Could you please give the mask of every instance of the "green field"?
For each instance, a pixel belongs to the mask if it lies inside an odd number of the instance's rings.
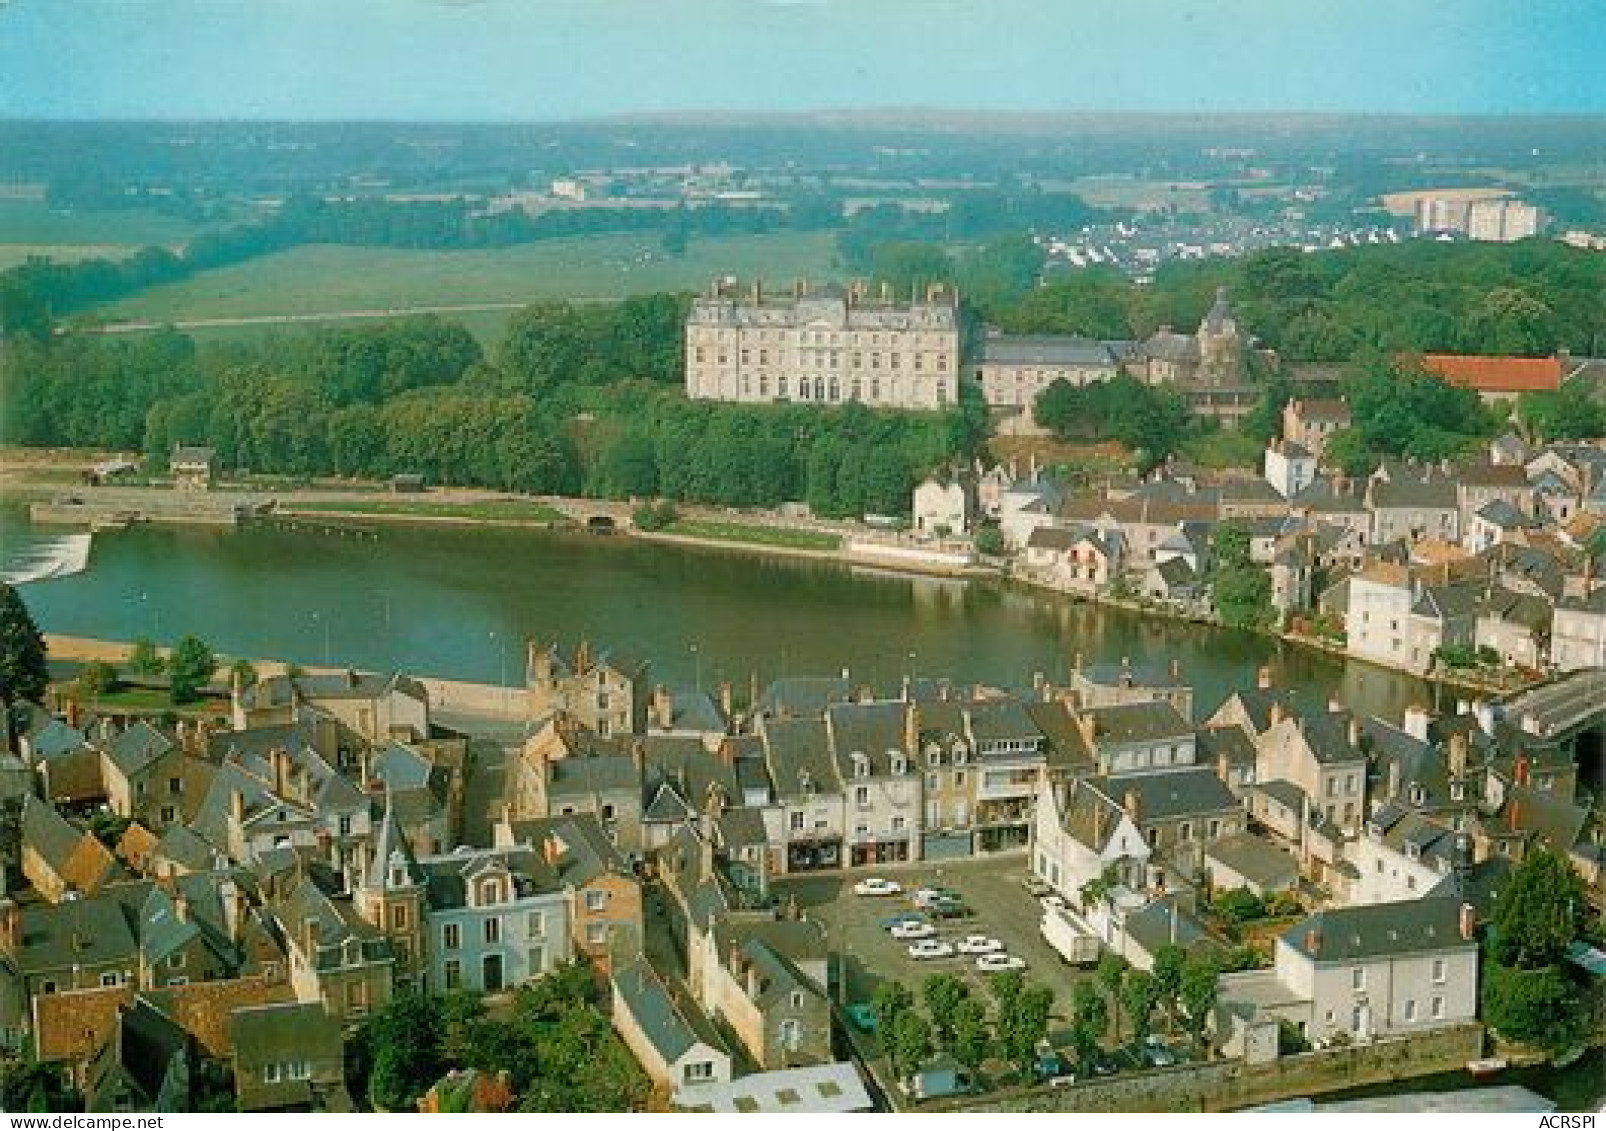
[[[836,535],[807,530],[757,526],[748,524],[694,520],[680,520],[668,525],[666,533],[730,542],[798,549],[833,551],[840,549],[841,539]]]
[[[58,245],[65,256],[75,248],[86,247],[136,249],[149,245],[176,246],[200,232],[229,226],[244,217],[238,216],[205,222],[196,222],[146,209],[108,210],[52,210],[43,199],[0,198],[0,245],[31,245],[45,251]]]
[[[455,518],[548,523],[562,521],[566,518],[562,513],[544,504],[512,500],[497,500],[475,503],[440,503],[387,499],[370,501],[294,503],[285,509],[295,512],[346,514],[404,515],[431,518]]]
[[[465,251],[421,251],[317,245],[303,247],[204,273],[182,282],[157,287],[94,311],[94,318],[110,321],[171,321],[270,315],[295,315],[553,299],[603,300],[656,291],[701,290],[714,275],[763,276],[779,284],[804,275],[817,279],[833,275],[834,245],[831,233],[788,233],[696,239],[682,256],[667,256],[655,235],[604,235],[538,242],[505,249]],[[484,333],[506,321],[506,312],[488,312],[475,328]]]

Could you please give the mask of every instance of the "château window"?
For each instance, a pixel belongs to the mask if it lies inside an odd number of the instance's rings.
[[[492,916],[484,920],[483,927],[484,943],[493,944],[499,942],[501,938],[501,921],[499,917]]]
[[[456,923],[448,923],[443,926],[442,933],[443,947],[451,951],[459,948],[461,944],[461,926]]]

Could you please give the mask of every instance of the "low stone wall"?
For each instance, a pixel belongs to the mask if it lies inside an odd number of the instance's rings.
[[[1008,1094],[940,1104],[922,1105],[922,1109],[1013,1112],[1086,1111],[1115,1112],[1223,1111],[1459,1069],[1482,1054],[1483,1027],[1473,1023],[1406,1038],[1284,1057],[1269,1063],[1250,1066],[1241,1060],[1228,1060],[1094,1079],[1065,1088],[1038,1087]]]

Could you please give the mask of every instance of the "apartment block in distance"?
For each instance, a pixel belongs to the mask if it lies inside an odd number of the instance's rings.
[[[866,287],[857,284],[845,292],[796,284],[790,293],[772,297],[757,284],[741,292],[729,282],[715,284],[707,295],[696,300],[686,323],[687,394],[690,398],[749,403],[860,403],[872,407],[909,410],[939,410],[958,401],[962,345],[957,295],[942,288],[929,288],[922,301],[895,302],[884,288],[873,302]]]

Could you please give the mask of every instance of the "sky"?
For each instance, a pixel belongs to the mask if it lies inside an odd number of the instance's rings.
[[[1495,113],[1606,112],[1606,1],[1588,0],[0,0],[0,118],[91,118],[540,121],[658,112],[784,112],[872,107],[1028,111]]]

